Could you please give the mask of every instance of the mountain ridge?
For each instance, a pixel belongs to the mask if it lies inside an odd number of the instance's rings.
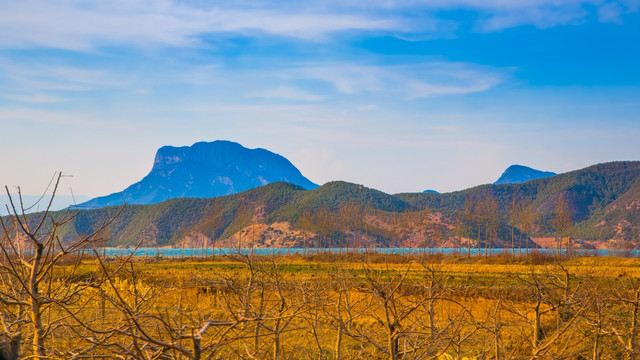
[[[129,186],[122,191],[92,199],[79,205],[79,207],[98,207],[118,205],[125,203],[142,205],[158,203],[169,199],[186,197],[205,198],[233,194],[275,182],[284,181],[293,183],[312,190],[318,186],[304,177],[292,163],[282,156],[261,148],[249,149],[237,143],[224,140],[217,140],[212,142],[198,142],[190,146],[162,146],[156,153],[152,169],[143,179]]]
[[[351,246],[356,243],[371,246],[399,246],[399,241],[408,246],[440,246],[463,247],[470,241],[485,241],[483,218],[479,212],[470,223],[465,218],[466,203],[470,202],[472,211],[482,211],[486,198],[495,200],[497,224],[495,238],[490,246],[508,246],[511,232],[510,215],[513,203],[533,208],[537,217],[532,234],[523,234],[516,225],[516,233],[528,240],[530,235],[554,237],[553,214],[560,198],[565,199],[574,224],[572,235],[581,240],[584,247],[604,246],[611,241],[623,241],[627,245],[640,247],[640,161],[598,164],[579,170],[517,184],[489,184],[451,193],[437,194],[406,193],[392,195],[360,185],[337,181],[325,184],[311,191],[289,183],[278,182],[231,195],[205,199],[188,198],[174,199],[151,205],[127,205],[110,229],[110,246],[133,245],[140,241],[149,246],[177,246],[207,243],[223,246],[242,244],[248,246],[300,246],[314,243],[325,246]],[[81,211],[65,230],[65,238],[86,232],[117,209],[107,208]]]

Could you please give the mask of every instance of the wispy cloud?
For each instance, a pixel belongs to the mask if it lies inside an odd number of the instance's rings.
[[[527,0],[523,1],[493,0],[484,1],[480,0],[452,0],[447,6],[458,6],[467,7],[480,13],[484,17],[476,22],[476,29],[481,31],[488,32],[526,25],[531,25],[543,29],[561,25],[575,25],[585,23],[594,11],[600,22],[610,22],[623,23],[622,12],[636,12],[638,7],[633,4],[636,0],[609,1],[603,0]]]
[[[623,13],[638,10],[638,0],[623,0],[611,2],[603,0],[438,0],[390,1],[386,0],[362,1],[336,1],[290,3],[275,1],[255,1],[182,2],[174,0],[157,1],[145,0],[122,0],[91,2],[75,0],[24,0],[5,2],[0,17],[0,47],[9,48],[45,47],[84,51],[92,51],[103,46],[119,45],[130,46],[204,46],[206,38],[213,35],[223,36],[234,35],[252,36],[267,35],[321,41],[332,34],[347,31],[381,32],[408,39],[415,38],[420,39],[451,35],[458,27],[459,20],[438,17],[441,12],[463,10],[476,12],[476,27],[484,32],[528,24],[542,28],[584,21],[592,10],[598,11],[601,21],[621,21]]]
[[[58,65],[48,64],[44,62],[20,63],[4,59],[0,59],[0,74],[4,74],[4,77],[12,82],[18,88],[24,88],[30,91],[44,91],[48,90],[61,91],[86,91],[98,88],[111,87],[120,87],[126,82],[121,73],[116,75],[111,71],[100,69],[89,69],[78,66]]]
[[[364,2],[355,0],[347,1],[336,0],[332,2],[335,7],[343,9],[376,9],[383,10],[397,14],[408,21],[412,20],[412,30],[418,33],[420,18],[411,17],[417,10],[419,14],[436,14],[440,12],[463,10],[475,13],[472,26],[478,31],[489,32],[525,25],[531,25],[541,28],[548,28],[560,25],[580,24],[588,20],[590,14],[595,14],[600,22],[623,22],[622,14],[639,11],[640,7],[640,1],[636,0],[483,0],[409,0],[405,1],[373,0]],[[431,28],[431,32],[437,29]]]
[[[362,105],[358,106],[358,110],[363,111],[370,111],[378,108],[378,106],[374,104],[368,104],[366,105]]]
[[[622,8],[619,4],[615,3],[608,3],[598,9],[598,15],[599,21],[605,23],[610,22],[619,24],[623,22],[622,17]]]
[[[640,10],[640,0],[623,0],[622,2],[625,6],[626,7],[628,12],[635,12],[639,10]]]
[[[350,30],[390,30],[404,27],[401,20],[380,16],[310,11],[306,9],[291,10],[281,5],[266,3],[259,7],[238,3],[226,2],[197,6],[169,0],[160,2],[140,0],[136,1],[125,1],[89,2],[57,0],[47,1],[35,0],[5,3],[0,18],[0,46],[20,48],[38,46],[76,50],[91,50],[97,46],[114,44],[188,46],[200,44],[199,37],[214,33],[234,33],[249,34],[256,32],[297,38],[318,39],[332,32]]]
[[[534,7],[515,10],[511,9],[493,12],[487,18],[476,23],[476,29],[483,32],[488,32],[525,25],[532,25],[544,29],[560,25],[577,24],[581,23],[589,13],[580,7],[574,8],[556,8]]]
[[[68,99],[56,96],[41,94],[37,94],[19,95],[7,95],[3,96],[4,98],[20,102],[22,102],[38,104],[55,103],[68,101]]]
[[[323,96],[317,95],[300,89],[295,87],[289,86],[281,86],[276,88],[265,91],[259,92],[249,93],[246,97],[255,98],[278,99],[297,101],[311,101],[311,102],[323,100],[324,98]]]
[[[508,71],[466,63],[444,62],[425,63],[405,65],[376,66],[339,64],[319,65],[315,66],[311,65],[297,70],[300,76],[327,82],[331,84],[340,92],[346,94],[354,94],[363,92],[392,94],[408,99],[444,95],[466,94],[488,90],[502,82],[508,77]]]
[[[32,123],[45,124],[66,127],[77,129],[92,129],[94,130],[105,129],[127,131],[134,131],[139,130],[140,125],[136,124],[131,124],[115,123],[112,121],[105,121],[92,118],[88,116],[76,115],[51,111],[35,110],[27,108],[9,108],[5,109],[0,109],[0,125],[4,122],[16,124],[17,123]]]

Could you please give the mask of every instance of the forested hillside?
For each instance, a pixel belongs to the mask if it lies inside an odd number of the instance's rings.
[[[228,246],[237,244],[259,246],[468,246],[511,246],[513,239],[524,239],[525,246],[535,246],[526,240],[530,237],[564,237],[604,243],[611,240],[634,245],[639,242],[640,214],[640,161],[599,164],[580,170],[518,184],[484,185],[453,193],[410,193],[391,195],[359,185],[343,182],[331,182],[313,190],[305,190],[301,187],[287,183],[275,183],[233,195],[204,199],[175,199],[152,205],[126,205],[110,227],[106,244],[112,246],[130,246],[141,242],[146,246]],[[120,207],[105,208],[79,211],[74,220],[65,226],[64,237],[69,238],[89,231],[104,219],[114,215]],[[559,213],[564,217],[560,225]]]

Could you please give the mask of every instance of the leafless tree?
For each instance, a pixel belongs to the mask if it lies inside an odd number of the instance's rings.
[[[55,349],[52,345],[69,327],[74,326],[73,320],[86,309],[89,299],[84,295],[99,284],[99,280],[81,272],[81,262],[94,244],[103,241],[102,236],[106,227],[118,214],[106,218],[91,230],[72,239],[64,239],[61,234],[61,229],[72,221],[77,213],[69,210],[56,213],[49,211],[63,175],[59,172],[55,177],[53,192],[43,213],[27,214],[20,187],[16,195],[12,195],[7,187],[5,187],[10,203],[8,209],[10,216],[0,219],[2,234],[0,241],[0,313],[2,320],[2,331],[9,344],[8,358],[14,358],[17,354],[37,359],[49,358],[55,355]],[[65,261],[64,272],[60,269]]]
[[[364,317],[369,308],[367,300],[358,290],[357,276],[352,269],[344,269],[340,268],[331,272],[330,281],[329,285],[335,294],[333,299],[323,308],[324,316],[329,320],[328,324],[334,328],[335,332],[335,341],[333,345],[334,358],[338,360],[344,358],[343,348],[344,348],[345,337],[351,338],[364,347],[369,338],[365,332],[361,332],[358,325]]]
[[[556,354],[553,356],[567,356],[566,352],[578,349],[571,341],[578,341],[582,340],[577,335],[578,323],[585,319],[584,315],[592,304],[593,293],[584,290],[582,284],[583,279],[579,279],[566,267],[557,263],[550,267],[545,267],[542,272],[534,269],[527,275],[519,275],[518,280],[525,287],[518,292],[523,294],[515,299],[504,299],[503,308],[510,313],[515,315],[522,321],[523,325],[518,325],[514,320],[514,325],[523,330],[523,337],[531,351],[530,359],[539,359],[550,354]],[[527,327],[530,331],[524,331]]]
[[[489,192],[487,192],[478,205],[478,210],[480,214],[480,217],[484,223],[485,237],[485,256],[488,256],[493,245],[493,241],[496,236],[500,219],[499,220],[498,204],[494,196]]]
[[[570,255],[571,245],[570,233],[573,226],[573,219],[571,208],[564,195],[560,195],[557,200],[553,218],[552,219],[552,225],[556,233],[557,253],[560,257],[562,250],[562,244],[565,238],[567,240],[567,246],[566,244],[567,255]]]
[[[480,231],[476,223],[476,202],[474,197],[468,195],[465,199],[460,215],[460,221],[458,229],[460,235],[467,238],[467,257],[470,258],[471,256],[471,239],[473,236],[473,232],[474,224],[477,229],[478,237],[478,243],[479,241],[479,235]]]
[[[248,275],[243,277],[219,276],[215,281],[207,283],[205,288],[217,294],[208,306],[197,303],[189,293],[173,284],[160,284],[144,281],[141,277],[142,272],[129,259],[114,271],[101,260],[100,265],[106,280],[100,291],[112,310],[112,318],[116,320],[105,330],[89,328],[92,333],[108,335],[118,340],[109,342],[100,341],[97,345],[111,353],[126,359],[209,359],[228,355],[232,344],[243,343],[242,356],[263,358],[261,339],[266,336],[259,331],[266,321],[273,321],[284,318],[269,317],[265,283],[260,271],[251,254],[238,254],[233,256],[247,265]],[[283,326],[279,326],[277,336],[282,333]]]
[[[535,223],[536,223],[537,214],[532,204],[522,205],[519,213],[518,221],[520,229],[520,247],[522,250],[522,234],[525,238],[527,254],[529,251],[529,238],[531,237]]]
[[[621,347],[623,351],[623,359],[628,360],[635,360],[640,358],[640,348],[639,344],[640,326],[640,279],[625,276],[611,281],[607,288],[614,306],[609,318],[609,328],[617,342],[617,345]]]
[[[418,272],[409,265],[398,268],[385,267],[378,269],[363,261],[362,265],[365,281],[364,293],[367,294],[367,316],[375,320],[382,330],[383,336],[360,332],[358,336],[379,351],[387,355],[389,359],[436,359],[448,349],[452,342],[451,331],[457,325],[448,318],[438,315],[438,303],[450,303],[445,307],[458,303],[445,297],[443,290],[445,275],[438,266],[422,262],[424,276],[420,279],[408,280]]]
[[[323,360],[326,356],[330,356],[330,345],[325,343],[322,338],[324,333],[329,326],[329,319],[324,315],[331,303],[331,295],[332,291],[330,278],[322,278],[300,284],[300,289],[302,296],[306,299],[303,311],[300,315],[303,320],[307,325],[304,329],[312,338],[318,351],[318,357]]]
[[[511,244],[512,254],[515,255],[515,232],[516,226],[520,223],[520,219],[522,212],[522,206],[520,202],[516,196],[515,190],[512,195],[512,199],[511,206],[509,210],[509,224],[511,228]]]

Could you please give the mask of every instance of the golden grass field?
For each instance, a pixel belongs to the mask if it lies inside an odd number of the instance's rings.
[[[519,257],[506,254],[487,257],[468,257],[461,255],[437,255],[409,256],[370,254],[263,256],[231,256],[202,259],[118,259],[76,258],[59,266],[49,284],[50,298],[62,299],[64,290],[70,294],[64,303],[51,303],[42,314],[48,330],[45,341],[49,358],[178,359],[589,359],[635,359],[639,355],[640,259],[607,257],[556,258],[538,253]],[[0,340],[7,344],[9,331],[21,330],[20,358],[33,355],[29,346],[32,336],[28,320],[6,327]],[[0,304],[7,325],[20,317],[20,306]],[[0,286],[10,286],[6,276]]]

